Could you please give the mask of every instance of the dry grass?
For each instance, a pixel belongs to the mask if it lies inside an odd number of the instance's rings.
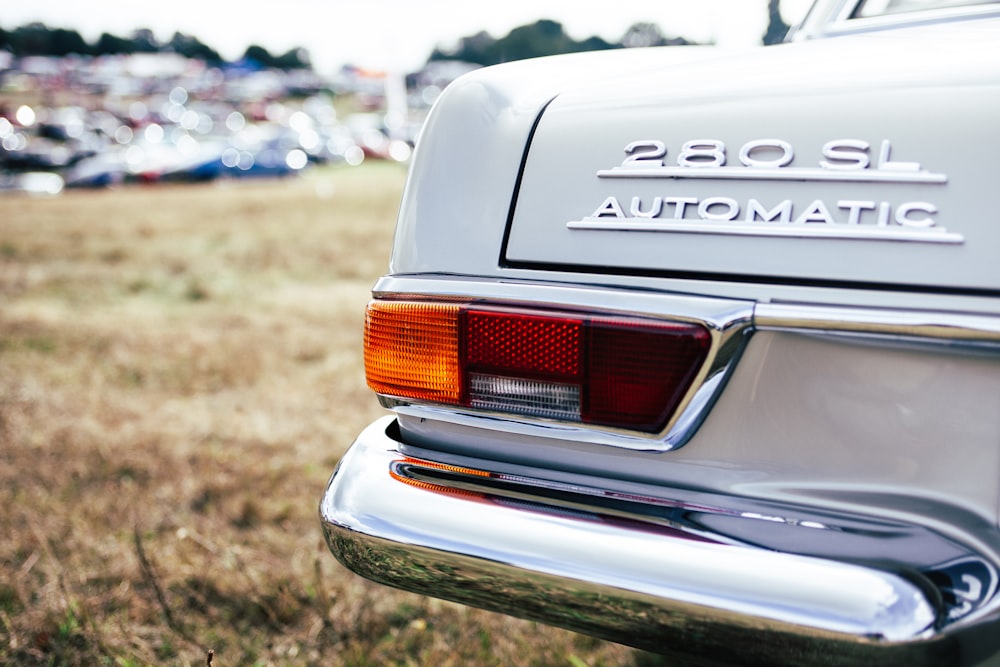
[[[404,171],[396,165],[370,165],[359,169],[318,171],[296,180],[187,186],[129,187],[114,191],[70,192],[51,200],[9,196],[0,201],[0,521],[0,664],[204,664],[210,649],[216,666],[263,664],[434,664],[620,665],[653,662],[654,658],[582,636],[381,587],[343,570],[322,544],[316,508],[328,475],[355,434],[381,411],[364,385],[359,340],[363,307],[373,280],[384,271]]]

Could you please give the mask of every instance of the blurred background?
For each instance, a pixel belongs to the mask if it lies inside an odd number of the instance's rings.
[[[55,194],[66,188],[106,186],[124,182],[205,181],[228,177],[289,176],[318,163],[357,165],[367,159],[408,160],[427,109],[450,81],[468,70],[507,61],[566,52],[667,45],[708,44],[741,48],[777,42],[805,11],[806,0],[635,0],[606,7],[563,2],[515,0],[476,8],[451,0],[418,3],[390,0],[357,3],[292,0],[264,7],[226,1],[178,0],[157,8],[119,0],[107,0],[98,7],[55,0],[9,3],[0,16],[0,190]]]

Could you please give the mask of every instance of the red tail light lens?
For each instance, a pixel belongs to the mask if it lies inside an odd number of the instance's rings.
[[[699,325],[642,322],[634,320],[614,320],[602,319],[591,322],[587,355],[589,372],[587,409],[583,416],[584,421],[654,432],[663,427],[684,396],[707,354],[709,339],[708,331]]]
[[[594,316],[575,313],[451,303],[375,300],[368,305],[365,334],[365,362],[369,387],[382,394],[514,414],[564,420],[650,432],[661,431],[679,405],[706,358],[710,342],[709,332],[701,325],[640,318]]]

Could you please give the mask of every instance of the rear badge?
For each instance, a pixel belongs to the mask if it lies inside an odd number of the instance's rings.
[[[964,237],[937,224],[938,207],[931,201],[895,201],[887,197],[878,200],[845,198],[796,202],[791,199],[752,197],[740,199],[724,196],[607,196],[588,217],[567,223],[567,228],[585,230],[643,231],[734,235],[902,241],[953,244],[964,244]],[[788,142],[776,139],[759,139],[748,142],[740,148],[738,166],[727,166],[727,147],[719,140],[695,140],[684,143],[673,165],[667,165],[668,148],[661,140],[636,140],[625,147],[626,156],[621,165],[596,172],[599,179],[777,181],[945,185],[948,177],[923,169],[919,163],[891,160],[891,142],[883,141],[873,166],[868,142],[854,139],[837,139],[824,144],[818,167],[794,167],[794,150]]]

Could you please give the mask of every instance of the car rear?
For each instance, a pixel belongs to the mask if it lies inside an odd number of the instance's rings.
[[[542,621],[709,664],[976,664],[996,654],[1000,441],[1000,274],[994,260],[1000,239],[996,118],[1000,116],[1000,23],[989,19],[793,44],[739,53],[706,48],[644,50],[513,63],[467,75],[447,89],[424,128],[403,198],[390,270],[375,286],[365,324],[368,383],[392,413],[363,432],[335,472],[320,508],[329,546],[350,569],[382,583]]]

